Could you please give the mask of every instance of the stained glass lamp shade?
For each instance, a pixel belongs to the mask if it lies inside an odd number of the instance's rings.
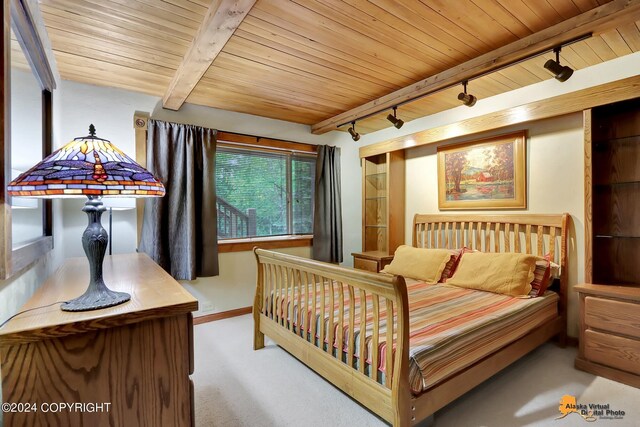
[[[101,197],[162,197],[165,193],[164,186],[149,172],[113,145],[110,141],[95,136],[95,128],[91,124],[88,136],[76,138],[12,181],[7,188],[9,195],[14,196],[47,198],[88,197],[83,210],[88,215],[89,223],[83,234],[82,241],[83,247],[89,261],[90,273],[90,282],[86,292],[81,296],[65,303],[60,307],[66,311],[85,311],[108,307],[124,303],[130,299],[130,294],[109,290],[103,281],[102,266],[108,242],[108,235],[101,223],[101,215],[106,209],[101,201]]]

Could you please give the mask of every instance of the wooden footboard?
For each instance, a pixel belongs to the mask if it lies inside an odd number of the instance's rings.
[[[395,426],[410,425],[409,354],[408,302],[406,286],[402,276],[390,277],[346,268],[260,249],[254,249],[258,265],[258,278],[253,310],[254,324],[254,349],[263,348],[265,334],[293,355],[343,391]],[[371,331],[369,348],[374,349],[369,356],[366,345],[357,345],[357,330]],[[380,355],[375,350],[382,341],[396,345],[385,345],[385,353]],[[357,305],[356,301],[372,301]],[[384,375],[379,375],[378,364]]]
[[[398,427],[414,425],[430,416],[436,411],[556,335],[563,344],[566,328],[567,274],[567,247],[570,218],[567,214],[551,215],[468,215],[416,215],[414,219],[413,246],[430,248],[457,248],[465,246],[488,252],[520,252],[547,256],[560,266],[558,315],[522,337],[447,378],[418,396],[412,396],[409,384],[409,328],[407,292],[404,278],[380,275],[259,249],[254,250],[258,264],[258,278],[253,311],[254,321],[254,349],[263,348],[265,334],[323,377],[387,421]],[[356,336],[361,327],[365,330],[365,340],[370,346],[360,345]],[[382,342],[396,345],[384,347],[384,352],[375,351]],[[356,301],[372,302],[357,305]]]

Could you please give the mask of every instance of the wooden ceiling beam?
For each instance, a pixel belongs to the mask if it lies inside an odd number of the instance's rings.
[[[538,32],[470,60],[466,62],[345,112],[339,114],[311,126],[312,133],[321,134],[337,129],[338,125],[351,122],[365,116],[389,109],[396,105],[408,102],[428,94],[493,71],[544,52],[553,48],[589,34],[598,34],[627,23],[637,21],[640,16],[640,0],[614,0],[608,3],[588,11]]]
[[[166,91],[163,100],[163,108],[178,110],[215,59],[254,5],[257,0],[215,0],[211,4],[197,33]]]

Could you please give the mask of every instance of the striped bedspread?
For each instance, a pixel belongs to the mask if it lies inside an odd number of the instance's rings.
[[[543,297],[524,299],[480,291],[458,288],[444,284],[430,285],[407,279],[410,322],[410,383],[413,393],[418,394],[531,331],[557,315],[557,294],[548,291]],[[328,331],[333,324],[332,348],[347,351],[349,340],[349,311],[354,310],[354,343],[356,359],[353,366],[357,366],[361,335],[365,337],[365,357],[368,371],[372,362],[372,301],[370,295],[366,297],[366,311],[361,311],[362,306],[358,291],[350,295],[347,288],[336,283],[324,284],[324,292],[333,294],[332,302],[345,298],[345,307],[341,322],[337,303],[332,307],[325,307],[322,326],[320,316],[315,316],[315,344],[319,345],[320,330]],[[313,299],[311,290],[307,289],[300,295],[283,294],[277,300],[275,309],[288,319],[292,316],[296,332],[310,340]],[[381,382],[384,375],[386,348],[386,313],[384,301],[380,301],[380,333],[378,349],[378,378]],[[366,326],[364,335],[360,332],[361,312],[366,313]],[[318,285],[315,307],[319,307],[322,290]],[[329,332],[325,332],[324,346],[328,347]],[[272,314],[274,307],[269,307]]]
[[[418,393],[425,390],[531,331],[557,315],[557,294],[550,292],[539,298],[524,299],[444,285],[431,286],[418,283],[408,285],[410,313],[410,384],[413,392]]]

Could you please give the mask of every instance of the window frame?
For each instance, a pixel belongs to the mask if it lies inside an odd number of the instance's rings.
[[[268,151],[287,152],[292,154],[317,155],[317,146],[310,144],[287,141],[219,131],[217,135],[217,146],[245,149],[260,151]],[[267,249],[274,249],[311,246],[313,242],[313,234],[286,234],[288,235],[254,237],[218,240],[218,253],[249,251],[256,247]],[[287,182],[288,193],[291,193],[291,183]],[[291,175],[290,170],[287,175],[287,181],[291,181]],[[293,209],[288,209],[288,216],[292,215]],[[292,221],[291,217],[287,221]]]

